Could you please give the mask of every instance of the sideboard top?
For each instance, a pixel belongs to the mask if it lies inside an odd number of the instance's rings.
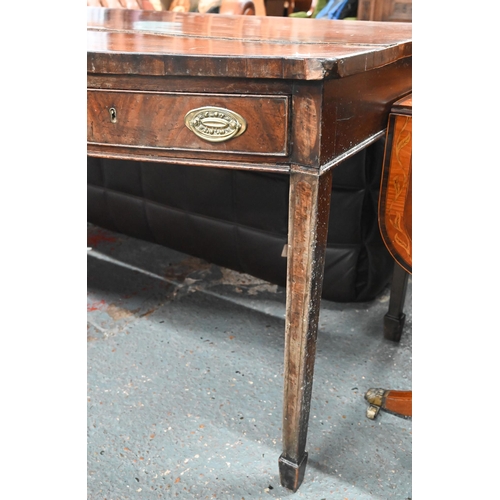
[[[408,23],[310,19],[168,12],[94,8],[87,7],[87,34],[88,72],[113,74],[217,76],[251,78],[269,78],[315,80],[345,77],[380,67],[410,56],[412,52],[412,24]]]

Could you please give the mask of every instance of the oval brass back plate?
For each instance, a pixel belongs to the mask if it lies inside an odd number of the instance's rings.
[[[242,116],[235,112],[224,108],[208,106],[204,106],[190,111],[186,114],[184,120],[187,127],[199,137],[210,142],[222,142],[243,134],[247,127],[247,122]]]

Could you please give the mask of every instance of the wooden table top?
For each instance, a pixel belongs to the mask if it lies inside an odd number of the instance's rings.
[[[412,23],[327,20],[250,16],[229,16],[217,14],[180,13],[164,11],[144,11],[87,7],[88,55],[88,73],[99,73],[214,77],[265,78],[316,80],[345,77],[380,67],[410,56],[412,52]]]

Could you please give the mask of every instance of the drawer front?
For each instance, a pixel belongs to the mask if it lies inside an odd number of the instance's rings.
[[[288,151],[289,96],[202,94],[185,94],[162,92],[126,91],[89,89],[87,95],[87,143],[121,147],[210,152],[286,156]]]

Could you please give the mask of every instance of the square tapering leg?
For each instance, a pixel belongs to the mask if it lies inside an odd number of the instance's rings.
[[[281,485],[294,492],[298,490],[303,480],[305,472],[308,454],[305,452],[300,463],[298,464],[281,455],[279,459],[279,472]]]
[[[281,484],[292,491],[296,491],[303,479],[307,460],[305,449],[310,408],[316,347],[316,342],[322,286],[331,193],[331,172],[321,175],[292,172],[290,183],[290,194],[288,250],[286,323],[285,328],[284,394],[283,409],[283,452],[279,460]]]
[[[400,341],[406,317],[403,311],[406,296],[407,286],[409,275],[398,263],[395,263],[391,287],[389,308],[388,311],[384,317],[384,338],[396,342]]]

